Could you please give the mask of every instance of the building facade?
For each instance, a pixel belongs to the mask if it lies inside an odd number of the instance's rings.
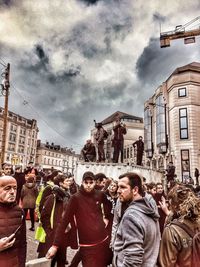
[[[7,128],[5,148],[5,161],[14,165],[20,165],[23,167],[27,166],[28,162],[32,161],[35,162],[36,151],[37,145],[37,140],[38,132],[37,121],[33,119],[28,119],[9,111],[8,113]],[[3,123],[3,117],[4,109],[0,107],[0,152],[2,145]]]
[[[132,145],[138,138],[140,136],[144,137],[144,129],[143,118],[134,116],[123,112],[118,111],[113,114],[107,118],[100,122],[102,123],[103,127],[108,133],[109,134],[107,139],[105,140],[104,144],[106,159],[108,162],[112,162],[113,150],[112,144],[113,130],[112,131],[116,118],[120,118],[121,122],[126,125],[127,133],[124,137],[124,163],[135,164],[136,162],[136,152]],[[91,130],[91,138],[94,143],[94,139],[95,131],[96,133],[96,128],[95,128]]]
[[[180,180],[184,181],[190,177],[188,176],[194,177],[194,169],[200,167],[200,123],[199,119],[200,113],[200,63],[195,62],[176,69],[165,82],[157,88],[154,95],[150,99],[145,102],[144,111],[144,134],[146,158],[146,164],[155,169],[161,169],[165,170],[167,165],[171,161],[175,165],[177,177]]]
[[[76,162],[78,161],[79,157],[79,155],[75,154],[75,152],[70,149],[66,148],[62,148],[62,147],[53,143],[50,144],[49,142],[43,143],[42,144],[40,140],[38,140],[37,144],[36,165],[40,168],[44,170],[49,170],[54,169],[59,170],[65,173],[69,173],[73,174],[75,170],[76,166]]]

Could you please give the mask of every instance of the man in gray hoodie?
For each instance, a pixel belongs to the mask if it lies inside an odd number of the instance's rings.
[[[148,198],[144,196],[141,179],[138,174],[134,173],[125,173],[119,177],[118,190],[119,196],[119,200],[123,203],[130,203],[129,207],[126,210],[122,218],[116,233],[116,238],[114,242],[114,256],[113,263],[115,267],[155,267],[159,251],[160,235],[159,225],[158,221],[159,217],[157,210],[155,206]]]

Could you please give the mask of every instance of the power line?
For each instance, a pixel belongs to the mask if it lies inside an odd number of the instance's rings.
[[[34,107],[31,103],[30,105],[30,102],[25,99],[21,93],[17,90],[15,86],[11,83],[11,85],[14,90],[23,100],[23,105],[28,105],[33,111],[33,112],[37,114],[37,115],[40,119],[42,121],[51,129],[55,132],[61,137],[65,140],[66,140],[66,137],[65,137],[56,130],[53,128],[51,126],[45,119],[41,117],[42,116],[38,113],[37,109],[36,111]],[[76,147],[82,147],[82,145],[71,140],[69,139],[67,139],[71,142],[72,141],[72,145]]]
[[[7,66],[5,61],[1,58],[0,59],[0,64],[5,67]]]

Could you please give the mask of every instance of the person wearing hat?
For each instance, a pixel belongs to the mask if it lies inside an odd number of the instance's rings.
[[[124,136],[127,132],[126,127],[126,125],[121,123],[120,118],[117,117],[115,121],[115,126],[114,124],[113,129],[114,135],[112,141],[112,145],[114,149],[113,156],[113,163],[118,163],[119,157],[120,154],[121,162],[122,163],[123,163],[123,159],[124,141]]]
[[[97,147],[98,155],[98,162],[102,162],[103,161],[104,163],[105,159],[104,144],[104,131],[105,131],[103,127],[102,128],[102,123],[96,123],[95,126],[97,130],[95,134],[95,143]]]
[[[137,141],[136,141],[132,144],[135,149],[137,146],[137,165],[142,165],[142,161],[144,150],[144,146],[143,137],[141,136],[140,135]]]
[[[82,183],[79,192],[71,196],[70,200],[68,204],[65,209],[61,222],[57,229],[54,240],[53,245],[47,253],[46,257],[51,258],[55,255],[58,249],[62,243],[62,238],[66,228],[69,224],[71,218],[75,217],[78,234],[79,243],[80,251],[82,262],[83,267],[106,267],[108,262],[109,250],[109,238],[106,227],[108,224],[108,220],[111,209],[110,203],[107,199],[105,194],[101,191],[95,190],[95,177],[92,172],[88,171],[83,174]]]
[[[21,197],[21,191],[23,186],[26,182],[25,178],[25,174],[26,173],[22,172],[22,168],[20,165],[15,167],[15,172],[13,176],[16,180],[17,184],[17,189],[16,202],[19,204]]]
[[[83,157],[85,162],[90,162],[91,160],[91,162],[95,161],[96,157],[96,151],[95,146],[92,142],[91,139],[88,139],[86,142],[86,143],[81,151],[81,153]]]

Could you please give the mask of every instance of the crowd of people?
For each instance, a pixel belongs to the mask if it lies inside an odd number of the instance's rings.
[[[200,267],[200,203],[199,186],[182,184],[175,181],[170,184],[169,190],[164,192],[163,183],[146,183],[145,178],[134,172],[125,173],[114,179],[102,173],[95,174],[89,170],[83,174],[81,185],[76,184],[73,176],[55,170],[45,176],[45,186],[39,187],[36,178],[39,174],[31,163],[23,172],[16,167],[14,174],[10,165],[6,163],[2,168],[0,180],[0,267],[24,267],[26,259],[26,218],[29,210],[31,225],[30,231],[37,231],[38,245],[37,249],[38,258],[45,257],[51,260],[51,266],[63,267],[67,265],[71,267],[77,267],[81,261],[83,267],[105,267],[109,266],[120,267]],[[76,253],[72,261],[68,263],[67,252],[68,247],[75,249]],[[39,234],[38,228],[43,230],[43,239]],[[35,227],[36,213],[39,224]]]

